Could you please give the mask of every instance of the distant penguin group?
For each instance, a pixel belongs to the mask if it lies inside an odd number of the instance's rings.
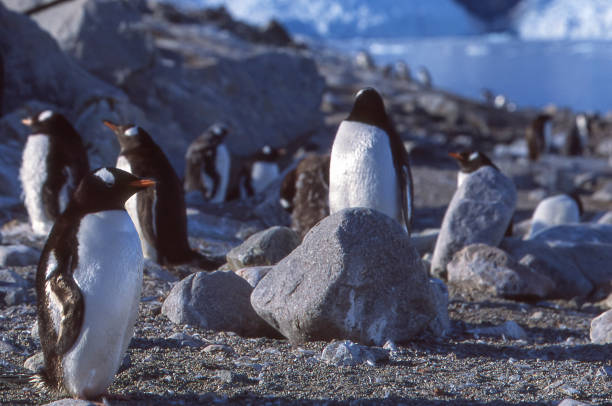
[[[86,151],[80,136],[65,117],[59,113],[48,109],[37,114],[23,119],[22,123],[31,128],[31,133],[27,139],[23,153],[20,174],[25,206],[28,213],[32,229],[36,235],[46,236],[59,215],[65,210],[74,190],[81,180],[89,172],[89,165]]]

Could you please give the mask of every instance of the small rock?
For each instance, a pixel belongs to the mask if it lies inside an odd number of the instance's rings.
[[[37,250],[24,245],[9,245],[7,246],[0,246],[0,267],[23,266],[37,265],[40,257],[40,251]]]
[[[269,326],[255,313],[249,301],[252,288],[246,281],[230,271],[216,271],[211,273],[201,272],[190,275],[175,285],[162,305],[162,313],[173,322],[179,324],[188,324],[216,331],[233,331],[243,336],[276,336],[274,330]]]
[[[601,188],[594,193],[593,192],[592,198],[597,201],[604,202],[612,202],[612,182],[606,182]]]
[[[37,372],[41,370],[44,366],[44,355],[42,352],[38,352],[26,359],[24,363],[24,367],[31,371],[36,373]]]
[[[554,288],[554,282],[547,277],[537,273],[516,261],[509,255],[501,249],[481,244],[475,244],[465,247],[454,255],[453,259],[447,266],[449,282],[468,290],[487,293],[497,297],[514,298],[528,297],[533,298],[546,298]]]
[[[260,266],[256,267],[249,267],[240,269],[234,272],[244,279],[254,288],[255,288],[261,279],[267,275],[267,273],[273,268],[270,266]]]
[[[565,384],[561,386],[560,386],[558,390],[566,395],[571,396],[576,396],[580,395],[581,391],[577,389],[570,385],[566,384]]]
[[[517,340],[522,340],[527,338],[527,335],[523,328],[515,322],[510,320],[502,324],[497,326],[490,327],[486,327],[470,330],[468,331],[473,334],[498,336],[499,337],[503,336],[508,339]]]
[[[602,214],[602,215],[597,218],[597,224],[605,224],[612,225],[612,211],[609,211]]]
[[[444,337],[450,332],[451,326],[448,313],[449,293],[446,284],[441,280],[437,278],[429,278],[429,285],[431,289],[433,303],[436,310],[434,319],[428,324],[427,331],[434,335],[436,337]]]
[[[98,404],[90,402],[90,401],[75,399],[69,399],[67,398],[43,405],[46,406],[98,406]]]
[[[0,353],[16,353],[20,352],[18,348],[14,345],[8,341],[0,340]]]
[[[227,354],[231,354],[235,352],[234,351],[231,347],[227,345],[217,344],[211,344],[207,346],[202,350],[206,353],[213,353],[222,352]]]
[[[608,310],[592,320],[590,330],[590,338],[593,343],[600,344],[612,344],[612,310]]]
[[[446,275],[446,265],[452,260],[453,255],[467,245],[480,243],[495,247],[499,245],[503,238],[514,211],[517,199],[517,194],[513,182],[499,171],[491,167],[483,167],[470,175],[456,191],[445,214],[433,254],[432,263],[432,274],[437,277]]]
[[[173,340],[179,342],[181,347],[187,346],[190,347],[199,347],[203,345],[202,341],[197,340],[190,336],[184,333],[179,332],[172,334],[168,339]]]
[[[354,343],[348,340],[331,342],[324,349],[321,356],[321,361],[338,366],[351,366],[366,363],[375,364],[389,360],[389,351],[382,348],[369,347]]]
[[[565,224],[580,223],[580,214],[578,206],[575,200],[568,195],[563,194],[549,197],[541,201],[535,209],[532,217],[530,230],[526,238],[530,239],[539,232],[549,227]]]
[[[275,226],[257,233],[248,238],[244,243],[239,246],[232,249],[227,255],[227,261],[231,269],[236,270],[247,267],[254,266],[265,266],[274,265],[279,261],[285,257],[299,245],[300,240],[296,232],[287,227]]]
[[[3,303],[8,306],[12,306],[26,302],[29,298],[27,292],[29,287],[29,283],[13,270],[5,269],[0,269],[0,303]]]
[[[577,400],[571,399],[565,399],[559,403],[558,406],[590,406],[590,404],[589,403],[585,403]]]
[[[352,208],[340,211],[322,220],[307,234],[302,244],[272,269],[259,283],[251,296],[251,303],[258,314],[294,343],[316,340],[349,339],[356,342],[381,345],[387,340],[404,341],[424,331],[432,320],[438,318],[435,299],[427,274],[416,251],[410,244],[409,237],[397,222],[374,210],[361,208]]]

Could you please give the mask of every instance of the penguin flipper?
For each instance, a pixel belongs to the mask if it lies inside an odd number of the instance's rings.
[[[293,209],[293,200],[295,196],[296,192],[296,181],[297,169],[292,169],[284,178],[281,184],[280,191],[280,204],[287,212],[291,213]]]
[[[406,163],[402,165],[402,175],[400,181],[401,194],[402,200],[402,215],[406,228],[408,234],[410,237],[411,232],[413,216],[413,181],[411,171],[409,165]]]
[[[55,352],[58,354],[65,354],[74,344],[79,336],[84,315],[84,301],[82,293],[73,278],[60,273],[46,282],[50,286],[50,290],[60,300],[55,304],[60,306],[60,318],[58,331],[56,331],[57,337],[55,344]]]
[[[156,222],[160,220],[156,218],[156,208],[155,209],[157,193],[156,188],[149,188],[139,193],[137,199],[137,210],[140,227],[147,242],[158,251],[157,236],[157,229]],[[160,214],[165,212],[157,210]]]

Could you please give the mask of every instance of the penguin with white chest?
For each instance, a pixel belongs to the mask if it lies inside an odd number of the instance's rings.
[[[89,165],[86,151],[80,136],[64,116],[50,110],[45,110],[33,116],[23,119],[21,123],[32,128],[32,133],[28,136],[22,157],[22,162],[20,170],[20,178],[23,189],[24,201],[29,217],[32,229],[36,235],[47,235],[56,219],[65,209],[74,190],[81,180],[89,172]]]
[[[111,383],[120,365],[133,333],[141,294],[143,271],[143,257],[138,235],[124,207],[129,196],[154,185],[154,181],[140,178],[115,168],[100,168],[86,176],[79,185],[65,211],[57,220],[42,251],[36,275],[37,306],[39,334],[44,356],[44,369],[33,379],[53,390],[67,392],[75,398],[91,399],[102,395]]]
[[[329,202],[330,214],[351,207],[364,207],[377,210],[400,222],[410,235],[413,209],[413,186],[410,168],[406,151],[402,142],[385,110],[383,101],[377,91],[371,88],[367,88],[360,91],[356,96],[352,110],[347,118],[339,126],[332,147],[330,165],[329,188]]]
[[[198,190],[202,193],[204,199],[216,203],[220,203],[226,201],[230,177],[231,161],[230,155],[224,141],[228,134],[228,127],[222,124],[214,124],[191,143],[186,153],[186,163],[184,187],[186,192]]]
[[[581,217],[583,213],[583,206],[581,201],[577,192],[557,195],[543,199],[537,206],[532,216],[530,229],[525,239],[531,239],[539,232],[549,227],[565,224],[575,224],[580,223]]]
[[[277,179],[280,174],[280,169],[277,160],[285,154],[285,149],[273,148],[268,145],[265,145],[251,157],[241,170],[240,183],[240,197],[243,199],[263,192],[273,181]]]
[[[114,132],[119,142],[121,148],[116,167],[138,176],[156,180],[156,186],[130,198],[126,204],[126,208],[140,236],[144,257],[163,265],[173,265],[196,261],[198,266],[209,271],[220,265],[209,260],[191,249],[188,243],[186,209],[183,186],[172,166],[164,153],[145,130],[132,124],[119,125],[104,120],[104,124]]]

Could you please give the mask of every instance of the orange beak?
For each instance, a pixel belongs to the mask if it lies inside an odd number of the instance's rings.
[[[157,183],[154,180],[150,179],[141,179],[134,181],[130,182],[130,186],[137,188],[142,189],[152,186],[153,186]]]
[[[109,128],[114,132],[116,132],[117,131],[119,126],[107,120],[103,120],[103,124]]]
[[[21,120],[22,124],[27,125],[25,126],[30,126],[34,123],[33,122],[32,118],[28,117],[26,118],[24,118]]]
[[[449,156],[454,158],[458,160],[461,160],[461,155],[458,153],[454,152],[451,152],[447,154],[449,155]]]

